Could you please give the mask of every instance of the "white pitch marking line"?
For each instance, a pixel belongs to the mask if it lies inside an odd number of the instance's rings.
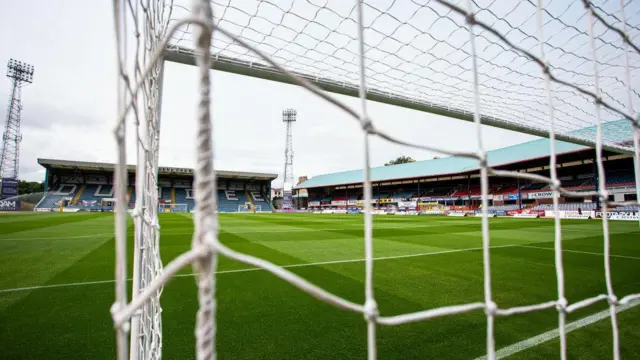
[[[563,252],[566,252],[584,254],[602,256],[604,256],[604,253],[588,252],[584,251],[572,250],[563,249]],[[537,246],[525,245],[517,245],[520,247],[531,248],[555,251],[555,249],[553,248],[541,247]],[[610,257],[623,258],[631,259],[640,260],[640,257],[631,256],[625,255],[615,255],[611,254]]]
[[[35,286],[16,288],[4,289],[0,289],[0,293],[6,293],[24,291],[43,289],[90,285],[110,283],[114,283],[116,280],[98,280],[100,281],[79,282],[75,283],[57,284]],[[373,260],[386,260],[437,255],[478,250],[484,249],[481,247],[477,247],[471,248],[456,249],[432,252],[400,255],[373,258]],[[352,259],[328,261],[321,262],[280,265],[281,268],[291,268],[324,265],[345,263],[364,262],[365,258],[360,258],[358,259]],[[216,274],[238,273],[243,272],[260,271],[265,269],[253,267],[251,268],[217,271]],[[513,247],[518,245],[499,245],[493,246],[490,248],[498,248]],[[173,277],[189,277],[195,275],[191,273],[189,274],[179,274]],[[132,279],[128,279],[130,282]]]
[[[99,234],[87,235],[76,236],[54,237],[35,237],[13,238],[0,238],[0,241],[19,241],[40,240],[64,240],[71,239],[92,238],[96,238],[100,240],[104,240],[104,237],[109,236],[113,237],[113,233],[97,233]]]
[[[501,359],[536,346],[554,339],[559,336],[559,331],[557,328],[522,341],[500,349],[495,354],[495,359]],[[566,331],[567,333],[592,324],[603,319],[610,317],[610,310],[607,309],[573,322],[566,325]],[[616,312],[618,313],[632,308],[636,306],[640,305],[640,302],[636,301],[624,305],[616,306]],[[484,360],[488,357],[484,356],[478,357],[473,360]]]
[[[233,235],[238,234],[274,233],[318,232],[344,230],[350,230],[351,227],[314,229],[310,228],[289,228],[260,230],[251,230],[247,231],[241,230],[230,230],[226,227],[220,228]],[[0,241],[18,241],[41,240],[61,240],[106,237],[113,237],[113,233],[97,233],[90,235],[71,236],[49,237],[26,237],[0,238]],[[167,230],[162,231],[166,236],[187,235],[192,235],[194,231],[189,231],[179,230],[175,231]],[[403,226],[402,229],[421,229],[425,228],[436,227],[437,225],[422,225],[420,226]],[[399,227],[391,226],[374,226],[374,230],[391,230],[396,229]],[[363,225],[359,224],[354,224],[353,229],[361,229]]]

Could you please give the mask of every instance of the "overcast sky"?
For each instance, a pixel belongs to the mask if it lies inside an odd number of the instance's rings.
[[[111,1],[63,0],[0,0],[0,61],[5,62],[12,58],[35,65],[34,83],[23,89],[22,133],[20,175],[22,179],[42,181],[45,172],[37,163],[37,158],[115,162],[115,143],[112,131],[116,117],[116,60]],[[283,170],[285,129],[281,119],[281,111],[290,107],[297,110],[298,120],[294,127],[294,176],[319,174],[361,168],[363,163],[363,139],[358,123],[340,111],[298,87],[225,73],[213,72],[213,115],[215,138],[216,168],[226,170],[270,172],[281,174]],[[165,69],[160,154],[160,165],[190,167],[194,166],[195,112],[197,89],[195,69],[184,65],[167,64]],[[473,124],[416,111],[371,102],[368,109],[376,125],[393,135],[408,141],[462,150],[476,149],[475,130]],[[405,148],[374,139],[372,143],[372,165],[376,166],[403,154],[419,160],[432,158],[435,154]],[[485,132],[485,148],[493,149],[533,139],[527,135],[486,127]],[[0,89],[0,99],[7,99],[11,83],[6,77]],[[346,103],[357,108],[359,99],[338,96]],[[129,160],[133,163],[134,150],[130,149]]]

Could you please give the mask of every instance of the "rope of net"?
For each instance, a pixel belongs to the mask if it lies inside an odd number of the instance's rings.
[[[609,202],[602,156],[603,137],[601,111],[607,109],[632,122],[636,180],[640,179],[638,130],[632,105],[629,53],[639,49],[628,38],[624,2],[620,11],[622,30],[607,23],[590,2],[584,1],[592,56],[594,91],[555,78],[545,56],[547,44],[542,30],[544,9],[540,0],[536,4],[539,55],[515,45],[488,24],[478,21],[471,0],[467,0],[465,9],[443,0],[437,2],[464,17],[467,28],[473,73],[473,109],[478,141],[477,152],[469,153],[404,142],[376,128],[366,108],[367,71],[365,53],[363,9],[361,1],[356,1],[360,108],[356,110],[323,91],[311,82],[288,71],[271,57],[214,22],[211,4],[205,0],[194,0],[191,16],[171,24],[164,22],[164,11],[172,7],[155,2],[152,9],[137,3],[115,1],[116,32],[118,39],[120,114],[115,131],[118,148],[118,165],[116,169],[116,301],[111,309],[117,335],[118,358],[160,358],[162,338],[160,296],[164,284],[184,267],[192,265],[196,274],[199,306],[196,317],[196,353],[198,359],[215,359],[215,349],[215,274],[219,255],[266,270],[320,300],[343,309],[363,314],[367,324],[368,359],[376,359],[376,325],[397,325],[473,311],[484,311],[487,319],[486,351],[488,359],[495,359],[494,322],[496,317],[557,308],[561,358],[566,359],[566,314],[602,302],[609,303],[613,340],[613,358],[617,360],[620,356],[616,307],[640,300],[640,293],[618,298],[613,290],[610,265],[610,242],[607,212],[609,207],[630,203]],[[329,292],[288,270],[268,261],[232,250],[219,241],[216,208],[216,179],[213,159],[209,69],[211,64],[212,33],[219,33],[290,77],[292,81],[348,113],[362,126],[364,141],[364,184],[365,303],[357,304]],[[482,206],[482,251],[484,274],[484,302],[454,305],[394,316],[379,315],[374,295],[372,195],[369,140],[373,135],[394,143],[449,155],[476,159],[480,165]],[[162,72],[161,57],[171,38],[187,25],[194,28],[196,61],[199,71],[199,96],[197,122],[197,164],[195,170],[196,211],[194,217],[195,230],[191,249],[163,267],[159,257],[159,225],[157,215],[157,163],[159,120],[159,81]],[[553,191],[555,264],[557,283],[557,300],[502,309],[492,299],[488,210],[489,174],[546,182]],[[546,113],[550,143],[550,177],[495,169],[487,165],[481,126],[482,98],[486,89],[481,87],[476,44],[478,27],[494,34],[502,43],[537,63],[544,78],[547,108]],[[562,236],[558,206],[559,195],[598,196],[603,204],[602,220],[606,292],[570,304],[565,297],[562,255]],[[557,176],[555,144],[556,110],[553,84],[568,86],[593,100],[597,129],[595,138],[599,180],[595,192],[575,193],[563,188]],[[599,83],[600,63],[593,28],[597,20],[621,36],[625,53],[625,80],[628,97],[627,112],[602,99]],[[136,204],[132,214],[136,225],[134,240],[139,264],[134,263],[134,274],[139,273],[138,286],[135,275],[132,301],[127,301],[126,278],[127,213],[126,118],[133,116],[137,141]],[[133,25],[136,41],[133,70],[127,67],[127,22],[143,17],[148,36],[143,43],[140,38],[139,24]],[[130,330],[132,341],[129,350],[127,336]]]
[[[394,15],[396,1],[388,1],[386,8],[379,3],[364,4],[375,16],[360,27],[375,39],[366,44],[369,91],[386,92],[390,96],[428,103],[435,107],[473,110],[467,100],[473,97],[473,88],[468,85],[472,70],[464,65],[471,56],[468,41],[458,41],[458,22],[453,14],[463,14],[464,10],[456,6],[446,7],[447,11],[442,11],[439,0],[410,3],[411,15],[400,18]],[[350,17],[356,7],[342,11],[332,9],[329,1],[319,4],[308,1],[289,2],[289,6],[266,0],[250,2],[211,1],[220,10],[217,24],[238,30],[237,36],[277,60],[287,71],[314,77],[324,77],[342,86],[358,85],[357,53],[352,45],[357,43],[357,37],[345,30],[354,20]],[[526,127],[548,129],[543,76],[525,65],[538,61],[534,54],[538,39],[522,30],[520,26],[536,16],[534,11],[519,24],[512,24],[506,17],[522,10],[523,4],[536,7],[532,0],[525,2],[508,2],[498,6],[509,8],[502,17],[491,10],[496,1],[492,1],[481,9],[482,15],[491,23],[475,20],[481,30],[477,35],[482,41],[482,51],[474,55],[482,62],[477,70],[484,80],[479,85],[483,93],[483,116]],[[556,129],[564,134],[583,127],[594,125],[596,121],[594,113],[586,110],[595,102],[591,89],[592,72],[580,69],[592,60],[575,49],[588,48],[588,33],[562,18],[572,9],[569,2],[563,11],[554,15],[543,8],[549,20],[543,24],[560,25],[576,34],[564,36],[554,32],[546,41],[556,62],[549,65],[553,80],[561,84],[553,93],[556,116]],[[599,49],[615,53],[599,63],[606,70],[600,74],[606,85],[601,91],[607,115],[625,117],[625,113],[617,110],[623,109],[625,100],[618,95],[626,91],[622,77],[625,68],[618,59],[624,46],[606,40],[614,33],[622,31],[602,18],[605,29],[598,37]],[[251,66],[265,63],[261,57],[234,40],[220,37],[214,42],[212,52],[217,56],[245,62]],[[170,42],[180,48],[191,33],[188,26]],[[445,39],[435,37],[447,27],[454,27]],[[627,69],[640,69],[640,64],[635,57]],[[509,35],[525,45],[518,47],[506,39]],[[428,27],[419,19],[426,14],[432,22]],[[509,30],[502,34],[492,28],[498,25]],[[499,53],[490,52],[488,47],[499,47]],[[389,51],[389,43],[400,44]],[[578,47],[570,42],[583,41]],[[633,45],[628,36],[623,40]],[[377,24],[389,25],[389,29]],[[640,97],[632,90],[635,98]]]

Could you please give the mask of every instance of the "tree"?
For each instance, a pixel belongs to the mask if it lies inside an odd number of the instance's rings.
[[[406,156],[401,156],[393,160],[392,160],[384,164],[386,166],[388,166],[402,164],[409,163],[417,161],[416,160],[410,157]]]
[[[44,184],[41,182],[37,182],[19,181],[18,190],[18,194],[23,195],[21,194],[39,193],[44,191]]]

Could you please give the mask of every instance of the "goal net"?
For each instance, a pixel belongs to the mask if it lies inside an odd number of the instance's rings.
[[[185,213],[189,211],[188,206],[187,204],[169,204],[163,203],[165,204],[159,204],[158,207],[158,211],[161,213],[168,213],[172,212],[179,213]]]
[[[262,209],[261,205],[254,205],[246,204],[244,205],[239,205],[238,208],[238,212],[260,212],[263,210]]]
[[[196,316],[196,351],[198,359],[215,359],[216,316],[215,275],[218,255],[265,269],[329,305],[363,314],[367,323],[368,358],[376,359],[376,330],[378,325],[397,325],[472,311],[483,311],[486,315],[486,352],[489,359],[495,358],[494,323],[496,317],[552,309],[557,310],[561,357],[566,358],[566,314],[600,302],[609,303],[614,359],[620,356],[616,309],[640,298],[640,294],[618,295],[612,285],[609,252],[610,239],[607,211],[618,204],[608,200],[602,150],[633,154],[638,197],[640,153],[635,109],[640,103],[636,80],[640,70],[640,19],[632,2],[539,0],[519,1],[503,0],[361,1],[339,0],[311,1],[211,1],[115,0],[115,22],[118,40],[120,113],[115,131],[118,148],[118,165],[116,173],[116,301],[111,309],[117,333],[118,358],[158,359],[162,353],[162,330],[160,296],[164,284],[180,269],[192,264],[196,274],[199,306]],[[355,303],[339,297],[270,262],[235,251],[220,243],[217,236],[216,189],[210,107],[210,68],[266,79],[299,85],[344,112],[362,127],[364,161],[363,165],[365,270],[365,303]],[[483,300],[393,316],[378,313],[374,289],[373,250],[369,141],[373,137],[414,148],[476,160],[481,182],[484,283]],[[555,220],[555,264],[558,296],[544,303],[502,308],[492,300],[490,238],[488,211],[489,175],[544,182],[552,189]],[[196,146],[194,235],[191,249],[164,267],[160,260],[156,185],[163,61],[173,61],[198,67],[199,93]],[[604,292],[570,304],[566,300],[562,253],[562,234],[558,208],[560,195],[570,197],[598,196],[602,204],[602,233],[606,287]],[[473,122],[477,133],[476,151],[462,152],[453,145],[447,148],[410,143],[387,134],[376,126],[376,114],[367,112],[367,99]],[[486,155],[481,125],[488,125],[549,138],[549,176],[495,169]],[[557,176],[556,139],[594,147],[598,179],[596,191],[577,193],[565,189]],[[135,222],[132,299],[127,302],[126,205],[127,180],[126,151],[137,153]],[[331,93],[360,97],[360,107],[349,106]],[[127,131],[137,138],[135,150],[125,148]]]

